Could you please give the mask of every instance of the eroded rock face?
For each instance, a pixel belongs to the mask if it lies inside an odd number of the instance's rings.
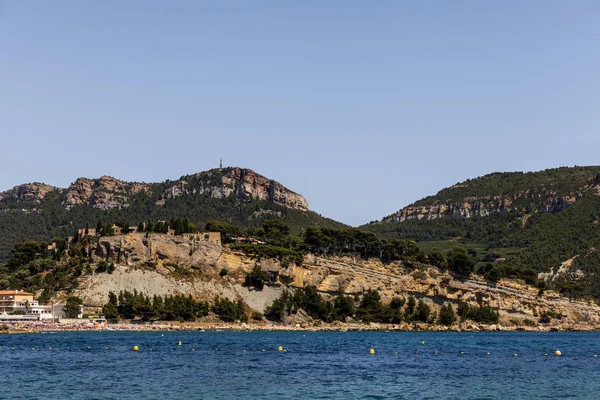
[[[143,190],[150,191],[150,185],[141,183],[128,183],[108,176],[104,176],[96,180],[85,178],[78,178],[68,189],[64,201],[64,205],[68,208],[78,205],[90,205],[96,208],[105,210],[127,206],[129,197]]]
[[[166,191],[165,197],[172,198],[188,193],[206,194],[214,198],[224,199],[233,195],[240,200],[265,200],[289,208],[301,210],[308,210],[308,204],[304,197],[288,189],[276,181],[267,178],[249,169],[235,168],[228,168],[224,169],[216,169],[191,175],[188,180],[181,180],[177,182]]]
[[[195,174],[176,181],[161,194],[161,198],[157,202],[158,206],[164,204],[166,199],[172,199],[185,194],[200,195],[206,195],[219,199],[224,199],[234,196],[241,201],[256,200],[268,201],[289,208],[301,210],[308,210],[307,201],[300,195],[291,191],[276,181],[267,178],[249,169],[232,168],[216,169]],[[98,179],[78,178],[68,189],[65,196],[64,205],[68,208],[78,205],[88,205],[105,210],[114,208],[127,207],[130,197],[142,191],[151,193],[154,186],[153,184],[125,182],[108,176],[104,176]]]
[[[89,285],[84,282],[80,286],[81,297],[94,300],[99,305],[106,301],[109,291],[127,290],[160,295],[182,293],[210,301],[217,295],[245,301],[251,308],[261,312],[280,294],[283,287],[301,287],[313,284],[325,298],[330,298],[342,290],[349,295],[360,295],[366,290],[377,289],[385,303],[393,298],[413,296],[428,303],[433,311],[438,311],[444,303],[449,302],[456,308],[461,301],[474,306],[487,305],[499,310],[501,324],[508,325],[525,320],[536,321],[546,310],[562,314],[562,319],[554,320],[551,324],[574,324],[594,326],[600,322],[600,307],[592,303],[571,301],[550,290],[540,296],[536,288],[515,282],[502,280],[495,285],[490,285],[484,281],[472,279],[459,281],[433,267],[426,269],[425,274],[417,277],[400,263],[383,264],[378,260],[366,260],[350,257],[321,257],[309,254],[305,257],[302,267],[287,262],[284,268],[279,261],[271,259],[256,260],[216,243],[202,241],[203,236],[181,236],[132,234],[103,238],[90,250],[96,263],[107,259],[117,265],[116,274],[96,274]],[[257,264],[271,276],[276,285],[262,291],[256,291],[243,287],[245,276]],[[197,273],[182,277],[174,273],[174,264]],[[225,268],[227,276],[220,276],[219,272]]]
[[[45,198],[46,194],[52,191],[59,190],[57,187],[40,183],[31,183],[17,186],[7,191],[0,193],[0,201],[5,200],[13,200],[27,202],[39,202]]]
[[[408,206],[389,216],[383,219],[383,222],[401,222],[414,219],[420,220],[423,219],[427,220],[448,217],[460,217],[469,218],[479,216],[484,217],[496,213],[512,211],[525,211],[521,206],[512,205],[517,201],[527,197],[530,194],[526,190],[525,192],[509,196],[497,196],[465,197],[463,202],[457,202],[450,200],[444,203],[435,201],[435,204],[419,206]],[[555,193],[549,192],[546,196],[545,204],[542,208],[535,211],[546,212],[558,212],[568,207],[581,197],[581,193],[577,193],[567,196],[556,196]]]

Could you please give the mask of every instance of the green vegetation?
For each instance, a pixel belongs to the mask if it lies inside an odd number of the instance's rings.
[[[518,279],[530,284],[537,284],[537,273],[557,270],[564,261],[574,258],[571,271],[582,271],[583,275],[572,272],[548,282],[546,286],[570,297],[588,297],[600,299],[600,257],[593,249],[600,248],[600,197],[594,187],[600,183],[600,166],[586,167],[560,168],[532,173],[495,173],[454,185],[415,203],[414,206],[430,206],[436,204],[462,204],[468,201],[472,207],[471,211],[485,209],[491,212],[490,216],[468,218],[451,216],[451,210],[443,218],[374,223],[360,227],[384,238],[409,239],[415,240],[420,248],[428,254],[439,248],[442,254],[454,248],[460,247],[467,251],[475,263],[473,270],[492,282],[505,278]],[[431,264],[444,268],[436,250],[429,260]],[[466,268],[457,272],[459,276],[469,272]]]
[[[0,201],[0,262],[8,259],[15,245],[30,240],[38,242],[46,242],[55,237],[68,237],[78,228],[87,227],[98,227],[99,220],[104,235],[114,234],[110,230],[114,221],[122,227],[128,227],[127,222],[133,221],[139,228],[144,226],[139,221],[146,221],[146,231],[164,231],[164,225],[150,226],[151,221],[168,221],[185,216],[179,223],[170,224],[177,233],[195,231],[194,227],[203,227],[210,221],[219,221],[241,227],[245,230],[249,228],[260,229],[264,221],[276,218],[284,222],[289,227],[291,235],[298,235],[308,226],[343,228],[344,224],[325,218],[314,212],[290,209],[267,201],[249,200],[240,201],[233,196],[226,199],[213,198],[206,194],[200,194],[203,189],[197,179],[192,176],[183,176],[187,191],[174,198],[164,198],[164,194],[174,183],[169,181],[150,185],[150,192],[142,191],[128,194],[128,207],[118,207],[108,210],[103,210],[87,205],[76,206],[66,209],[63,204],[64,192],[57,191],[49,192],[41,202],[26,202],[7,199]],[[224,168],[223,173],[229,172]]]
[[[258,265],[256,263],[251,272],[246,274],[244,286],[253,287],[258,290],[263,290],[265,282],[269,282],[270,278],[268,273],[262,270],[262,268]]]
[[[372,322],[386,323],[417,322],[451,325],[457,320],[452,306],[449,302],[441,308],[439,319],[436,313],[432,313],[430,305],[422,299],[417,301],[412,295],[407,299],[395,297],[387,304],[382,303],[379,292],[373,289],[365,291],[361,296],[354,298],[346,295],[341,291],[329,301],[324,300],[313,285],[291,291],[286,291],[268,307],[264,316],[269,320],[279,322],[283,320],[286,315],[295,314],[301,309],[314,319],[326,322],[341,321],[351,318],[367,323]],[[489,307],[473,307],[463,304],[464,319],[472,319],[478,322],[491,323],[497,321],[498,313]]]
[[[458,307],[457,313],[460,317],[461,321],[470,320],[477,322],[490,324],[494,324],[498,322],[499,315],[497,311],[490,307],[481,305],[479,306],[472,306],[466,303],[461,302]]]
[[[247,322],[248,318],[245,313],[244,306],[241,300],[234,302],[227,298],[222,298],[216,297],[213,305],[211,309],[220,319],[226,322],[233,322],[237,320],[243,322]]]
[[[177,295],[161,297],[156,295],[152,298],[134,290],[133,292],[125,291],[121,291],[118,296],[112,292],[109,293],[109,300],[103,307],[103,313],[109,322],[116,322],[120,319],[133,319],[137,318],[145,321],[154,320],[167,320],[194,321],[196,318],[208,315],[209,307],[208,303],[194,300],[191,296]]]
[[[64,308],[63,306],[63,311],[68,318],[77,318],[81,311],[81,306],[83,305],[83,301],[81,298],[74,296],[69,296],[66,301]]]

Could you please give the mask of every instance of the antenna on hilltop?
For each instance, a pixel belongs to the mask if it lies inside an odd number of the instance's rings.
[[[223,168],[222,159],[221,157],[220,162],[220,168],[222,169]]]

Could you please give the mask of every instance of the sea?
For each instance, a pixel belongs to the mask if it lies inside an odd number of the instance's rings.
[[[600,333],[450,332],[304,332],[158,331],[97,331],[93,332],[51,332],[32,334],[0,335],[0,399],[345,399],[600,399]]]

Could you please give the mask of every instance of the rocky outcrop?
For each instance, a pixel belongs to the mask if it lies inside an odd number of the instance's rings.
[[[129,197],[143,190],[150,191],[150,185],[141,183],[128,183],[108,176],[104,176],[95,180],[84,178],[78,178],[68,189],[65,196],[64,205],[68,208],[79,205],[90,205],[96,208],[105,210],[127,206]]]
[[[468,218],[481,216],[485,217],[495,213],[514,211],[526,212],[529,207],[525,207],[523,200],[530,199],[529,192],[525,190],[523,193],[507,196],[493,196],[465,197],[462,201],[458,202],[449,199],[445,202],[437,201],[430,205],[408,206],[389,216],[384,218],[382,222],[402,222],[406,220],[427,220],[446,217],[461,217]],[[556,196],[555,193],[549,192],[546,196],[546,200],[540,203],[542,207],[528,211],[546,212],[550,213],[559,212],[566,208],[582,197],[580,192],[566,196]]]
[[[113,274],[96,274],[82,279],[78,293],[89,304],[98,306],[105,302],[109,291],[136,290],[150,296],[181,293],[212,301],[216,295],[243,300],[251,309],[261,312],[277,298],[284,287],[301,287],[312,284],[328,299],[341,290],[350,295],[359,295],[370,289],[377,289],[385,302],[392,298],[413,296],[428,303],[433,311],[439,312],[439,308],[448,301],[455,307],[461,302],[477,305],[488,305],[499,310],[501,324],[515,327],[537,321],[546,310],[563,317],[559,320],[553,320],[548,327],[558,324],[572,324],[594,326],[600,322],[600,307],[592,303],[571,301],[552,291],[545,291],[541,296],[536,288],[511,281],[501,281],[494,285],[475,279],[459,281],[433,267],[424,267],[418,275],[400,263],[384,264],[377,260],[364,260],[351,257],[321,257],[307,254],[301,267],[287,262],[284,266],[277,260],[256,260],[216,243],[203,241],[201,236],[188,235],[183,237],[154,234],[147,237],[143,234],[131,234],[100,239],[89,251],[96,263],[107,259],[118,266]],[[257,264],[270,275],[273,283],[260,292],[243,286],[245,275]],[[224,277],[219,273],[223,270],[228,271]]]
[[[0,201],[13,200],[19,202],[39,202],[44,199],[47,193],[60,189],[56,187],[40,183],[30,183],[16,186],[10,190],[0,193]]]
[[[224,199],[234,196],[241,201],[256,200],[268,201],[281,206],[299,210],[308,210],[307,201],[300,195],[291,191],[276,181],[267,178],[249,169],[233,168],[226,168],[207,171],[188,176],[176,181],[163,192],[156,204],[163,205],[166,199],[172,199],[185,194],[200,195],[206,195],[220,199]],[[115,208],[127,207],[130,197],[142,191],[152,193],[159,184],[133,183],[125,182],[108,176],[104,176],[98,179],[79,178],[68,188],[63,204],[68,208],[79,205],[88,205],[105,210]]]
[[[267,178],[249,169],[235,168],[221,168],[195,174],[178,181],[165,192],[165,197],[172,198],[188,193],[209,195],[214,198],[224,199],[233,196],[242,201],[255,200],[263,200],[289,208],[301,210],[308,210],[308,204],[304,197],[288,189],[276,181]]]

